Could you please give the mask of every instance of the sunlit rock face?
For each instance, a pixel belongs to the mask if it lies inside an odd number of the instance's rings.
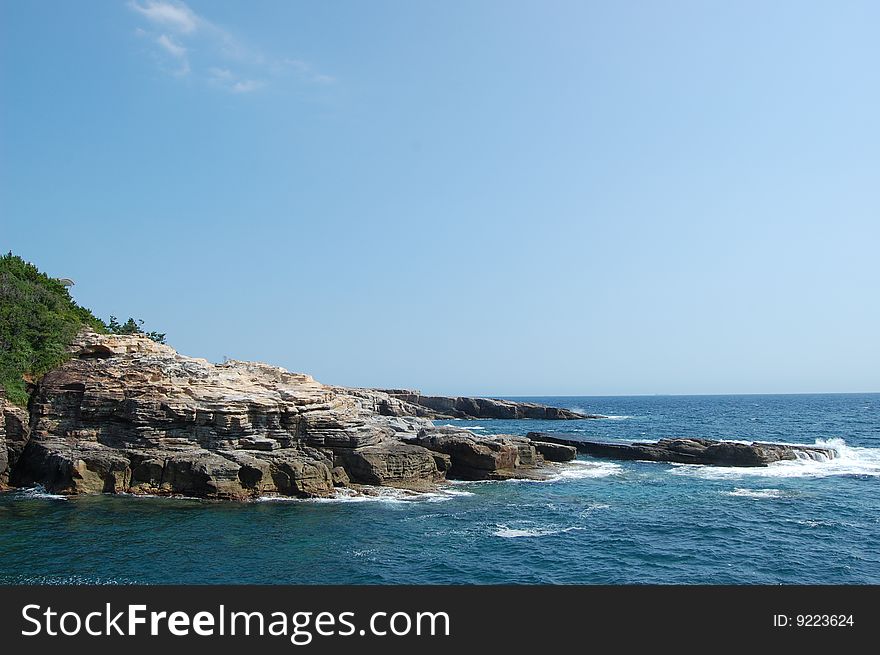
[[[72,346],[70,360],[41,379],[31,399],[29,429],[27,418],[0,461],[5,481],[17,486],[39,484],[56,493],[79,494],[118,492],[240,499],[269,495],[312,497],[333,495],[335,486],[354,484],[391,486],[414,489],[427,488],[443,480],[448,473],[480,478],[534,476],[544,459],[525,439],[480,437],[465,431],[475,451],[493,453],[481,459],[470,450],[450,446],[447,441],[418,437],[434,427],[420,406],[383,391],[323,385],[309,376],[261,363],[230,361],[218,364],[178,354],[174,349],[139,335],[104,335],[84,331]]]

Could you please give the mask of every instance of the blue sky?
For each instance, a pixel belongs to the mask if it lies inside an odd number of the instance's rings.
[[[0,248],[22,255],[53,275],[75,278],[74,296],[99,314],[142,317],[186,355],[266,360],[337,384],[418,387],[427,392],[501,395],[880,391],[880,4],[873,2],[452,2],[121,1],[63,2],[1,0],[0,5]]]

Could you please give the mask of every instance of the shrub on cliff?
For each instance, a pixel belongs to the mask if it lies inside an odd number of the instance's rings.
[[[154,331],[145,332],[142,328],[144,321],[139,319],[137,320],[131,317],[124,323],[120,324],[116,317],[111,315],[110,320],[106,325],[107,332],[111,334],[140,334],[146,336],[154,341],[158,343],[165,343],[166,333],[161,333]]]
[[[164,334],[143,332],[140,327],[142,323],[131,319],[121,326],[113,316],[109,326],[83,307],[74,302],[65,285],[39,271],[36,267],[11,253],[0,257],[0,381],[11,401],[24,406],[27,402],[25,377],[38,378],[65,360],[68,346],[81,328],[86,327],[100,332],[123,333],[142,333],[158,341],[164,341]]]

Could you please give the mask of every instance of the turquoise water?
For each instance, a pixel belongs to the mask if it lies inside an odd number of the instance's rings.
[[[374,500],[276,501],[233,504],[192,500],[102,496],[61,500],[31,489],[0,495],[0,583],[794,583],[880,583],[880,395],[844,395],[546,398],[539,401],[614,416],[607,420],[567,422],[519,421],[449,421],[484,433],[569,432],[582,437],[624,441],[689,436],[810,443],[829,440],[842,454],[833,462],[788,462],[761,469],[729,469],[632,462],[616,463],[582,458],[548,482],[456,483],[443,492],[413,498],[390,492]]]

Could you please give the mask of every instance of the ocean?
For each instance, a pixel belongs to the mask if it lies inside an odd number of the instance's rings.
[[[880,584],[880,394],[581,397],[517,398],[608,415],[609,419],[577,421],[447,421],[486,434],[543,431],[621,442],[676,437],[700,437],[832,445],[841,456],[831,462],[793,461],[752,469],[596,460],[582,456],[548,481],[453,483],[435,493],[416,495],[390,490],[371,498],[345,496],[328,500],[271,500],[243,503],[107,495],[64,499],[35,488],[0,494],[0,584],[236,584],[573,584],[856,584]]]

